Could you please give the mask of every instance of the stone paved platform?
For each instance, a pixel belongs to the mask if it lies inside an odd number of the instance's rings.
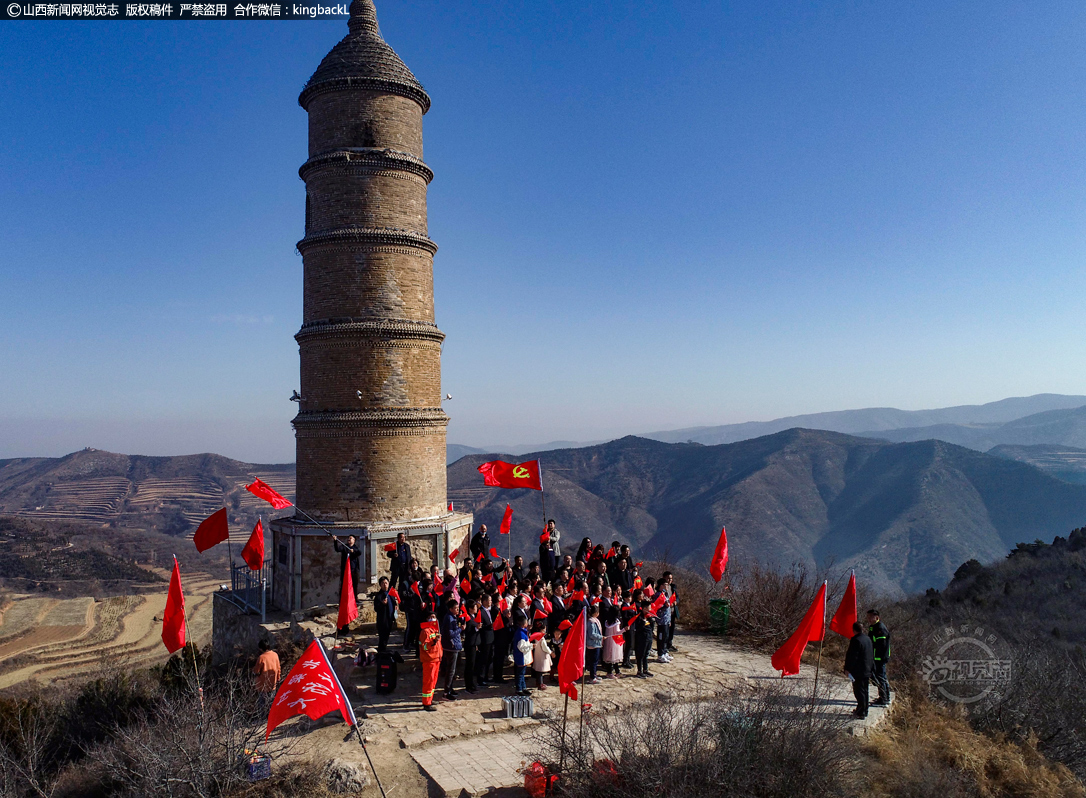
[[[526,736],[541,720],[560,713],[563,696],[549,679],[546,691],[533,691],[535,718],[506,720],[500,698],[512,693],[512,681],[482,689],[474,696],[464,692],[462,679],[457,679],[458,701],[437,700],[438,712],[422,712],[420,675],[409,658],[393,695],[376,695],[373,689],[373,668],[355,669],[344,656],[335,665],[354,695],[356,709],[367,712],[366,733],[385,742],[395,740],[437,786],[436,795],[479,795],[524,783],[520,769],[536,757]],[[701,701],[726,688],[780,681],[766,655],[745,650],[719,638],[679,633],[674,641],[679,648],[671,664],[649,664],[656,677],[643,680],[627,675],[619,679],[604,679],[600,685],[585,685],[586,699],[598,713],[651,704],[654,700]],[[831,715],[848,715],[854,707],[851,687],[839,673],[840,664],[823,662],[820,681],[829,688],[817,711]],[[812,690],[813,667],[804,663],[802,675],[784,680],[799,702],[807,702]],[[880,722],[888,710],[873,707],[867,721],[849,720],[849,732],[862,735]],[[570,720],[575,721],[579,707],[571,701]]]

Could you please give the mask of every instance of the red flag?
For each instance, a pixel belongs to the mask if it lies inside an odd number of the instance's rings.
[[[247,491],[270,504],[276,509],[283,509],[293,506],[292,503],[264,482],[258,478],[252,484],[245,486]]]
[[[489,551],[490,556],[493,558],[498,558],[499,556],[496,547],[491,547]]]
[[[337,628],[342,629],[359,616],[352,582],[350,566],[350,558],[348,557],[344,569],[338,615]]]
[[[649,611],[649,615],[656,615],[663,607],[667,603],[668,599],[667,595],[662,590],[650,606]]]
[[[678,598],[676,594],[672,594],[671,598],[670,599],[670,606],[674,607],[677,603]]]
[[[547,613],[542,610],[536,610],[533,616],[533,620],[544,620],[548,617]]]
[[[775,669],[782,671],[782,676],[799,674],[801,656],[808,642],[816,642],[822,640],[824,635],[826,592],[825,581],[797,629],[789,639],[772,655],[771,662]]]
[[[253,531],[241,553],[243,559],[251,570],[261,570],[264,560],[264,531],[261,520],[259,519]]]
[[[840,604],[830,623],[830,629],[848,638],[853,636],[853,625],[858,619],[858,612],[855,575],[853,571]]]
[[[416,595],[421,601],[422,597],[419,586],[419,584],[417,581],[411,583],[411,588]]]
[[[448,512],[453,512],[453,503],[451,500],[448,504]]]
[[[477,624],[481,624],[482,620],[481,609],[477,611],[476,615],[473,620]]]
[[[612,636],[612,638],[616,644],[621,646],[625,644],[625,638],[624,634],[618,634]]]
[[[454,562],[459,554],[459,549],[455,549],[448,555],[450,561]]]
[[[503,577],[501,582],[498,588],[499,595],[504,593],[507,585],[508,571],[503,572]]]
[[[573,591],[575,586],[575,577],[571,576],[567,584],[566,589],[569,591]]]
[[[636,562],[634,567],[639,569],[642,567],[643,563],[644,562]]]
[[[466,597],[471,591],[471,584],[469,580],[465,579],[460,583],[460,589]]]
[[[499,533],[505,535],[510,534],[512,513],[513,513],[511,506],[507,503],[507,507],[504,513],[500,526]]]
[[[538,460],[530,461],[518,464],[511,464],[500,460],[484,463],[478,467],[478,471],[484,475],[484,485],[505,488],[527,488],[542,491],[540,468]]]
[[[219,543],[228,539],[229,535],[227,513],[225,506],[211,515],[200,524],[193,537],[193,541],[197,549],[201,553]]]
[[[500,611],[495,614],[492,627],[494,631],[499,631],[504,629],[504,621]]]
[[[540,536],[540,543],[543,544],[547,543],[550,538],[549,529],[546,525],[543,531]]]
[[[391,542],[384,545],[382,549],[386,552],[392,552],[396,551],[397,546],[397,542]]]
[[[564,631],[572,627],[572,622],[567,619],[560,623],[558,628],[560,631]]]
[[[545,632],[536,632],[530,634],[529,639],[533,643],[541,639],[545,636]]]
[[[281,684],[269,712],[266,734],[266,739],[282,721],[302,713],[315,720],[335,710],[339,710],[345,723],[353,727],[357,723],[354,712],[319,640],[314,640],[294,666]]]
[[[585,661],[586,625],[586,610],[583,610],[567,636],[562,647],[557,669],[560,693],[565,694],[574,700],[578,698],[576,683],[581,677],[584,672]]]
[[[394,598],[397,604],[401,603],[401,598],[398,592],[395,588],[389,587],[388,594]]]
[[[604,559],[609,559],[617,555],[617,553],[612,545],[605,555]]]
[[[723,527],[710,566],[710,573],[715,582],[720,582],[726,567],[729,557],[727,536],[725,527]]]
[[[479,562],[484,559],[484,555],[481,551],[476,557],[475,562]]]
[[[162,639],[169,653],[173,653],[185,646],[186,642],[186,626],[185,613],[179,566],[176,557],[174,557],[174,567],[171,577],[166,605],[163,616]]]

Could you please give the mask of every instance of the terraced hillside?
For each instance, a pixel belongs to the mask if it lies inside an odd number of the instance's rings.
[[[164,583],[158,592],[135,596],[129,595],[115,596],[98,601],[88,598],[61,600],[25,594],[7,596],[0,606],[0,690],[29,680],[48,682],[86,677],[114,665],[128,668],[153,665],[165,661],[169,657],[161,641],[161,616],[166,602],[166,588]],[[219,587],[219,580],[194,571],[184,578],[189,639],[202,646],[211,639],[211,595]],[[168,573],[161,571],[156,576],[168,578]]]
[[[134,456],[87,449],[59,458],[24,458],[0,461],[0,513],[47,521],[78,521],[102,526],[150,529],[172,535],[190,535],[201,520],[222,506],[229,508],[232,536],[244,543],[259,513],[267,518],[269,507],[244,490],[244,485],[259,477],[289,498],[294,498],[294,464],[264,465],[245,463],[213,454],[166,457]]]

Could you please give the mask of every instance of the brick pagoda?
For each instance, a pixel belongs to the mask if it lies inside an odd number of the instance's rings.
[[[309,157],[299,170],[306,187],[305,236],[298,244],[304,271],[303,323],[297,335],[301,372],[299,411],[293,422],[297,449],[297,505],[322,526],[299,514],[273,521],[273,603],[282,609],[295,610],[338,601],[340,559],[322,525],[340,535],[355,534],[363,543],[364,579],[372,584],[389,566],[382,547],[404,530],[423,566],[440,562],[470,534],[472,516],[446,511],[446,415],[441,406],[441,347],[444,336],[434,321],[433,260],[437,247],[427,234],[426,188],[434,175],[423,161],[422,120],[431,100],[417,79],[381,36],[372,0],[354,0],[350,7],[349,34],[328,53],[305,86],[298,101],[309,117]]]

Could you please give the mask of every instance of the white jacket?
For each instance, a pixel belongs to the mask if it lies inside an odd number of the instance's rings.
[[[533,665],[533,670],[544,673],[549,672],[551,665],[551,650],[548,645],[545,638],[541,638],[534,644]]]

